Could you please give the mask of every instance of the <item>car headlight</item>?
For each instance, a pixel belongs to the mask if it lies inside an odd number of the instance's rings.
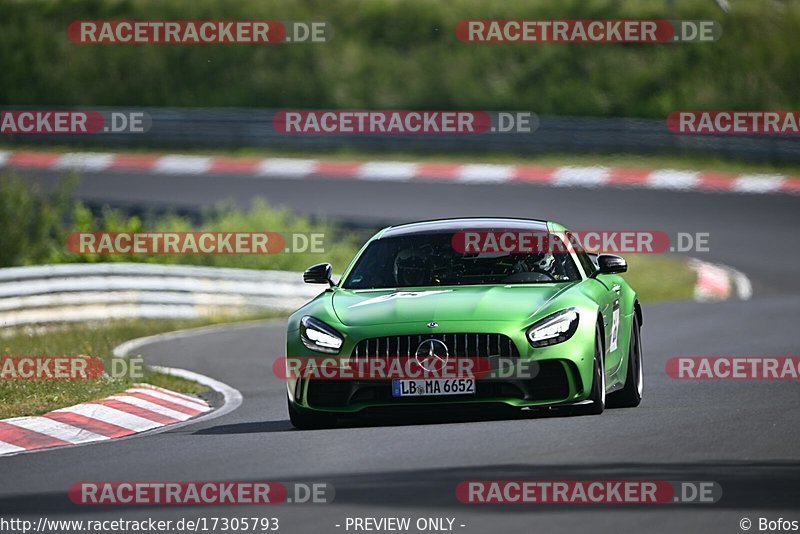
[[[303,316],[300,322],[300,333],[301,339],[305,347],[315,351],[334,354],[339,352],[343,344],[344,340],[343,336],[330,326],[321,321],[310,316]]]
[[[568,308],[551,315],[533,324],[527,331],[527,336],[530,343],[533,347],[543,347],[553,345],[565,341],[571,337],[577,329],[579,320],[579,315],[576,309],[572,308]]]

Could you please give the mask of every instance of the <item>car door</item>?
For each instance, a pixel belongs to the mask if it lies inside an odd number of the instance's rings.
[[[603,319],[605,330],[605,341],[606,353],[605,366],[607,374],[614,374],[622,362],[623,351],[620,345],[620,329],[621,317],[620,294],[621,286],[615,279],[617,275],[597,274],[594,279],[603,287],[598,301]]]
[[[621,288],[616,275],[596,274],[597,267],[591,255],[584,252],[578,252],[577,256],[587,275],[592,277],[588,281],[592,286],[592,294],[598,305],[603,321],[605,346],[606,350],[605,365],[607,376],[612,375],[618,368],[622,361],[623,353],[619,346],[619,336],[621,317],[621,309],[620,296]]]

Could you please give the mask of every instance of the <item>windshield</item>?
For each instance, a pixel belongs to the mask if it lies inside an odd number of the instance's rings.
[[[346,289],[366,289],[495,284],[521,284],[580,281],[580,275],[570,255],[564,252],[547,253],[461,253],[452,247],[454,233],[432,233],[399,236],[374,240],[362,253],[342,286]]]

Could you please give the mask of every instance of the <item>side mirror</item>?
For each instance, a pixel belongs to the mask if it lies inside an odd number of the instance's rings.
[[[334,284],[332,280],[332,265],[329,263],[321,263],[312,266],[306,269],[303,274],[303,279],[305,283],[324,284],[328,284],[332,287]]]
[[[622,257],[611,254],[601,254],[597,256],[598,274],[615,274],[627,272],[627,262]]]

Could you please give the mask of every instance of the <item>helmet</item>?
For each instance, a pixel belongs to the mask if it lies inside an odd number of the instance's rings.
[[[412,248],[408,248],[400,251],[395,258],[394,265],[394,277],[398,286],[415,286],[428,284],[430,280],[430,270],[428,257],[420,251]]]
[[[547,272],[551,272],[552,269],[555,263],[555,259],[554,254],[546,253],[542,255],[541,259],[535,262],[535,268],[540,271]]]

